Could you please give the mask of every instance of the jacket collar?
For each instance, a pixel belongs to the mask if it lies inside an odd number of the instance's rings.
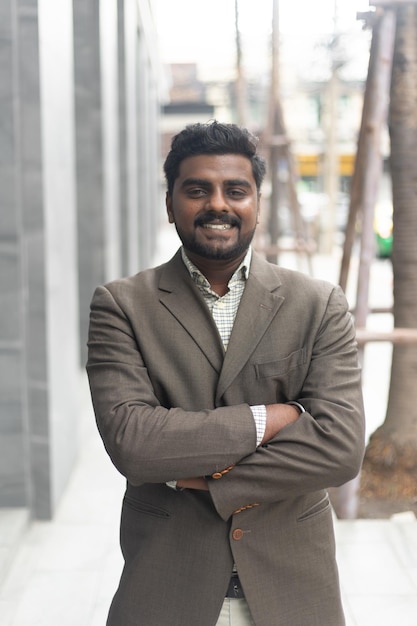
[[[236,318],[229,345],[225,354],[213,319],[205,304],[203,299],[182,260],[180,250],[170,261],[162,266],[159,284],[161,302],[171,313],[191,336],[219,375],[217,394],[218,401],[245,364],[263,336],[283,302],[283,298],[278,293],[281,282],[277,266],[269,264],[257,253],[253,252],[249,275]]]

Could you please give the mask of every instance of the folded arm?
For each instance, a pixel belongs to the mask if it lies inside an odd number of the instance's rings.
[[[304,381],[300,398],[295,398],[307,409],[293,423],[282,429],[268,442],[237,464],[234,469],[220,480],[209,480],[209,490],[219,514],[225,519],[245,505],[268,503],[294,497],[318,490],[340,485],[354,478],[359,473],[364,451],[364,415],[360,369],[358,365],[357,347],[353,322],[347,310],[347,303],[340,289],[334,289],[331,295],[315,343],[307,377]]]
[[[300,397],[296,399],[305,407],[306,411],[276,432],[266,432],[264,443],[217,480],[209,479],[207,485],[219,514],[225,519],[237,511],[305,494],[314,491],[340,485],[354,478],[359,471],[364,451],[364,417],[360,370],[358,365],[354,326],[341,290],[337,289],[332,292],[315,342],[307,377],[303,382]]]
[[[146,482],[164,482],[177,478],[205,475],[236,463],[256,449],[256,432],[251,410],[247,404],[209,410],[187,411],[180,408],[164,408],[156,396],[131,325],[125,314],[112,295],[104,286],[96,290],[91,307],[89,338],[89,355],[87,367],[93,404],[99,430],[107,450],[115,466],[134,486]]]
[[[266,419],[265,428],[261,442],[261,446],[264,445],[272,439],[286,426],[296,421],[300,414],[300,410],[288,404],[279,403],[266,406]],[[184,488],[204,490],[208,490],[208,480],[203,477],[183,479],[177,481],[177,487]],[[217,472],[218,479],[233,469],[233,466],[223,473]]]

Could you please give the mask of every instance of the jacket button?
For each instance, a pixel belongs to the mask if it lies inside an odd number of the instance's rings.
[[[235,529],[232,533],[232,538],[237,541],[243,538],[244,533],[243,530],[238,528],[239,529]]]
[[[222,478],[223,474],[220,472],[216,472],[212,474],[212,478],[214,479],[218,479]]]

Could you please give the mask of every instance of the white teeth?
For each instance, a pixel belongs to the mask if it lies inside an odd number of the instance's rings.
[[[227,230],[231,228],[231,225],[229,224],[216,224],[210,223],[208,224],[204,224],[204,228],[220,230]]]

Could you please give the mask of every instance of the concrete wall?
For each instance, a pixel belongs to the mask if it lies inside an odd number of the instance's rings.
[[[101,69],[100,46],[99,1],[74,0],[73,9],[74,39],[75,148],[76,154],[76,197],[78,216],[77,233],[79,281],[80,358],[80,363],[85,362],[89,309],[88,303],[91,299],[93,286],[105,281],[106,254],[104,212],[102,111],[101,96]]]
[[[26,507],[37,518],[51,518],[64,489],[80,447],[80,379],[85,365],[89,304],[95,286],[123,274],[135,272],[150,263],[155,235],[159,175],[158,70],[148,32],[152,27],[148,1],[125,0],[3,0],[0,7],[0,507]]]
[[[20,134],[17,122],[17,109],[14,94],[18,88],[19,60],[16,51],[19,36],[14,4],[10,1],[0,3],[0,70],[2,79],[0,83],[0,281],[1,295],[0,318],[0,489],[3,501],[11,506],[18,506],[28,500],[26,480],[27,469],[25,439],[23,435],[27,428],[26,397],[20,392],[26,383],[25,334],[24,322],[26,281],[23,275],[21,231],[23,227],[21,179]]]

